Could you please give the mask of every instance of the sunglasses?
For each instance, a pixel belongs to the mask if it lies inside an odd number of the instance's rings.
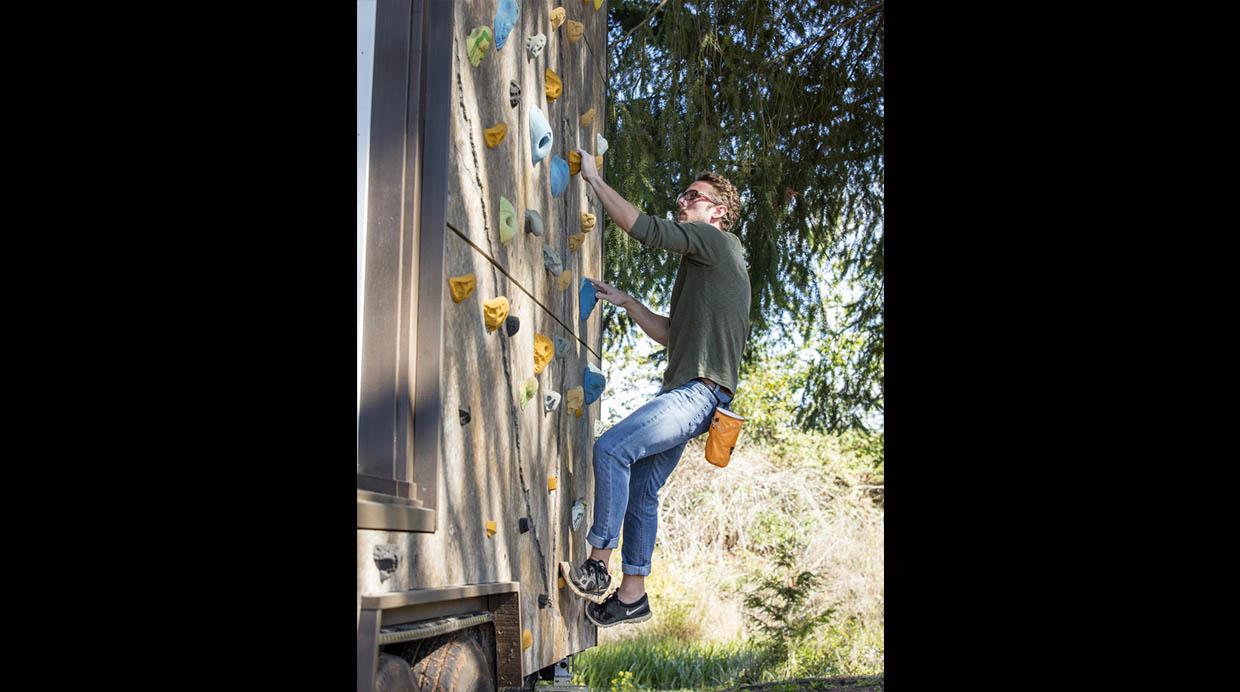
[[[687,200],[691,205],[699,199],[703,199],[715,205],[721,205],[722,203],[708,196],[701,193],[696,189],[691,188],[684,191],[677,196],[678,201],[682,199]]]

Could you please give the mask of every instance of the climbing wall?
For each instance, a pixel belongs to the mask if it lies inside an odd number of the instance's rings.
[[[521,12],[501,49],[495,46],[499,0],[456,2],[452,62],[452,122],[445,241],[445,299],[441,377],[442,429],[436,534],[358,531],[359,590],[367,594],[505,580],[520,581],[522,627],[531,635],[521,657],[526,675],[596,643],[596,629],[584,616],[584,602],[559,585],[558,561],[580,562],[589,550],[584,538],[593,512],[592,435],[600,404],[596,399],[601,379],[586,373],[589,364],[601,369],[600,308],[581,320],[582,277],[602,278],[603,206],[578,173],[569,175],[563,192],[552,194],[552,167],[580,147],[593,154],[604,125],[606,6],[576,0],[516,2]],[[552,139],[549,152],[535,164],[531,130],[532,107],[544,114]],[[395,571],[379,573],[375,550],[398,554]],[[545,35],[542,50],[530,51],[527,38]],[[563,8],[565,21],[553,28],[552,10]],[[559,96],[551,100],[546,85],[560,80]],[[536,334],[541,356],[546,365],[536,374]],[[541,224],[527,223],[527,209],[536,212]],[[585,125],[580,117],[593,109],[595,118]],[[547,360],[546,345],[554,344],[554,357]],[[583,517],[573,526],[573,505]]]

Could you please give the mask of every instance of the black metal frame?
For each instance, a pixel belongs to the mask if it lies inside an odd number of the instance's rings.
[[[440,408],[439,375],[442,328],[443,264],[449,132],[452,4],[449,0],[378,0],[376,12],[364,292],[363,337],[357,449],[358,528],[434,532],[440,442]]]

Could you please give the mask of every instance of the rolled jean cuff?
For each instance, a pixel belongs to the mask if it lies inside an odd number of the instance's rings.
[[[623,574],[642,576],[649,576],[651,573],[651,566],[647,565],[643,567],[639,567],[622,562],[622,570]]]
[[[613,539],[610,543],[593,533],[593,531],[589,531],[586,536],[587,543],[593,547],[603,550],[615,550],[619,545],[619,536]]]

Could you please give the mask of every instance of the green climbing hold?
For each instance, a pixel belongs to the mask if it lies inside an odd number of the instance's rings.
[[[478,26],[471,31],[467,39],[468,53],[468,57],[472,66],[477,67],[491,46],[493,39],[492,29],[486,26]]]
[[[523,410],[530,400],[536,397],[538,389],[538,382],[536,378],[532,377],[526,380],[523,384],[520,393],[519,391],[521,409]]]
[[[515,235],[515,210],[510,201],[501,195],[500,200],[500,209],[499,230],[501,243],[506,245],[512,240]]]

